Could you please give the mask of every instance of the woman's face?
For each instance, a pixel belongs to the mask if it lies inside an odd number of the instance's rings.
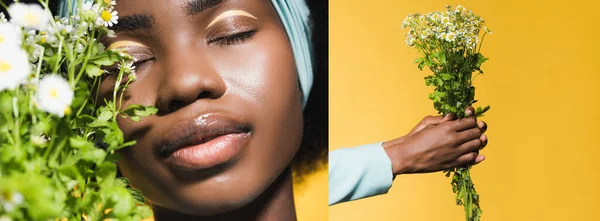
[[[255,199],[276,179],[289,164],[300,146],[302,126],[301,92],[298,85],[296,70],[291,47],[285,31],[271,3],[265,0],[119,0],[114,8],[118,11],[119,21],[113,28],[117,33],[115,38],[104,38],[103,42],[113,48],[127,47],[130,55],[137,59],[136,67],[137,79],[126,91],[124,105],[136,104],[156,106],[160,112],[137,123],[120,117],[119,124],[127,139],[138,140],[135,146],[121,150],[120,171],[154,205],[165,209],[196,215],[208,215],[226,212],[243,206]],[[115,76],[107,76],[100,87],[101,95],[108,97],[114,87]]]

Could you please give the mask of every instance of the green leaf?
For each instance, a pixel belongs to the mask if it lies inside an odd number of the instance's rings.
[[[446,81],[454,79],[454,78],[455,77],[450,74],[444,73],[440,73],[442,74],[438,74],[442,77],[442,79]]]
[[[481,66],[485,61],[489,60],[489,59],[484,57],[481,53],[477,53],[476,55],[475,53],[476,58],[475,69],[478,70],[479,70]]]
[[[141,191],[138,190],[133,188],[128,188],[129,193],[130,193],[135,200],[136,203],[144,204],[145,202],[145,200],[141,192]]]
[[[88,64],[87,66],[86,64],[85,70],[87,74],[90,78],[97,77],[101,76],[103,72],[98,66],[92,64]]]
[[[99,182],[107,182],[106,185],[111,185],[115,184],[112,181],[116,180],[117,168],[115,164],[116,163],[109,162],[102,162],[102,163],[98,165],[95,172],[96,178]]]
[[[148,106],[142,106],[134,104],[129,106],[124,110],[120,113],[125,117],[130,117],[132,120],[137,122],[141,120],[140,116],[141,117],[146,117],[154,114],[158,112],[158,110],[156,107]]]
[[[475,112],[475,116],[478,117],[483,117],[486,112],[490,109],[490,106],[489,105],[483,108],[479,107],[478,107]]]
[[[13,108],[12,105],[12,100],[13,96],[12,95],[8,93],[2,92],[0,95],[0,112],[11,113]]]
[[[112,58],[106,54],[102,55],[104,56],[99,56],[92,60],[90,62],[95,64],[99,66],[110,66],[114,64],[115,62],[115,60],[114,59],[110,59]]]
[[[86,150],[82,150],[81,157],[82,159],[91,162],[95,162],[93,163],[99,164],[103,162],[107,154],[106,151],[103,150],[98,148],[93,147]]]
[[[72,148],[81,149],[87,147],[93,147],[93,144],[87,140],[82,137],[78,136],[74,137],[69,138],[69,143]]]
[[[126,189],[122,187],[113,187],[104,191],[105,195],[113,205],[111,213],[113,213],[117,218],[124,217],[130,214],[134,208],[134,200],[130,193]]]

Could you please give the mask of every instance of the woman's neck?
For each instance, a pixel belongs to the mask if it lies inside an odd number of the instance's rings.
[[[175,212],[156,207],[154,210],[155,221],[179,220],[182,221],[210,221],[214,220],[231,221],[281,221],[296,221],[296,215],[293,194],[293,185],[291,169],[288,167],[262,194],[249,204],[243,207],[223,214],[219,214],[211,216],[194,216]]]

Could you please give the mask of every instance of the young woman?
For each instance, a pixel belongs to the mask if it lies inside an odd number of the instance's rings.
[[[123,176],[128,178],[133,186],[141,191],[154,210],[155,220],[295,220],[291,170],[292,160],[311,166],[326,158],[327,102],[326,77],[327,61],[319,56],[327,56],[325,40],[327,1],[308,2],[313,10],[314,24],[310,26],[308,5],[304,0],[274,1],[250,0],[185,0],[180,1],[144,0],[117,0],[115,7],[120,20],[111,28],[117,33],[115,38],[104,37],[101,41],[109,48],[126,48],[136,60],[137,79],[126,91],[124,105],[135,104],[157,106],[158,113],[137,123],[126,119],[120,119],[119,124],[127,139],[137,140],[137,144],[120,152],[119,168]],[[110,93],[116,77],[108,75],[99,89],[101,94]],[[311,28],[319,35],[312,51],[310,38]],[[308,99],[314,77],[313,95]]]

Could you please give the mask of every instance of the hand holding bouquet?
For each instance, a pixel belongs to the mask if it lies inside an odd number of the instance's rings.
[[[439,113],[444,114],[454,113],[460,118],[465,117],[465,109],[475,103],[475,88],[472,84],[474,79],[484,72],[479,68],[487,59],[480,52],[484,37],[491,32],[485,25],[485,20],[460,5],[453,9],[448,5],[446,11],[410,15],[402,22],[402,27],[410,29],[406,36],[406,44],[418,50],[421,56],[415,60],[421,70],[427,66],[434,74],[425,77],[426,85],[436,87],[429,97],[434,103],[434,107]],[[446,170],[446,176],[453,175],[451,184],[456,197],[456,204],[464,206],[466,221],[480,220],[481,210],[479,206],[479,196],[476,191],[470,176],[469,166]],[[491,107],[477,108],[474,116],[482,116]],[[471,75],[475,72],[475,76]]]

